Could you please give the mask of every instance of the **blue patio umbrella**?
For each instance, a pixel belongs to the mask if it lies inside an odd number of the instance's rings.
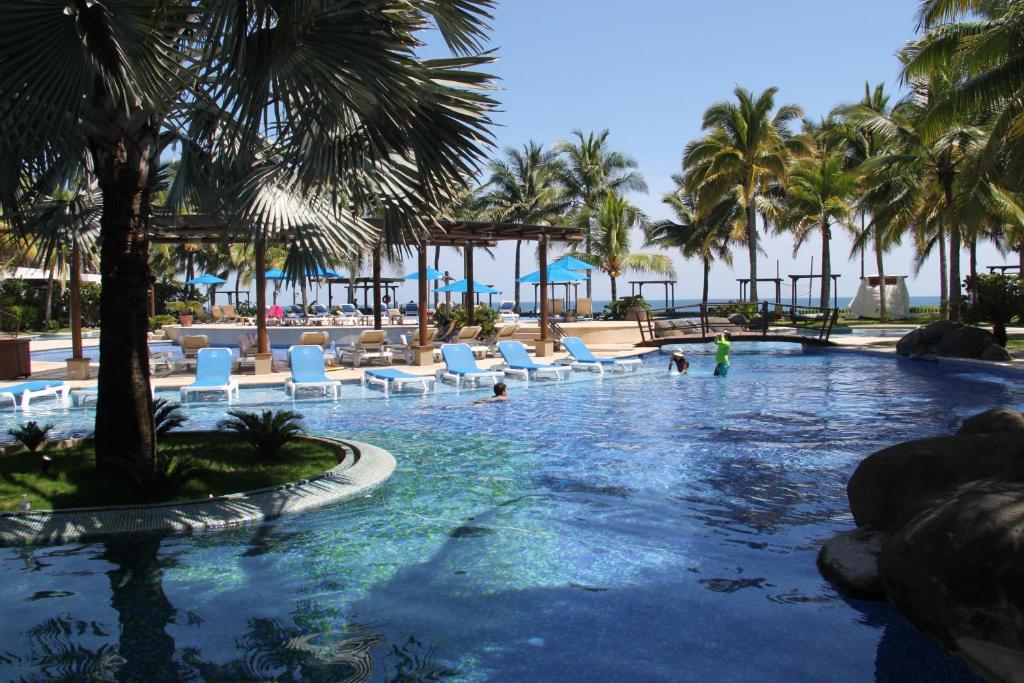
[[[585,281],[587,276],[553,265],[548,266],[547,275],[547,280],[548,284],[558,284]],[[518,282],[525,283],[539,283],[541,274],[539,270],[519,278]]]
[[[431,280],[436,280],[443,279],[445,276],[443,272],[429,267],[426,272],[426,279]],[[404,280],[419,280],[419,272],[416,271],[404,276]]]
[[[433,290],[439,293],[468,293],[468,280],[463,279]],[[500,294],[502,291],[474,280],[473,285],[474,294]]]
[[[285,280],[287,277],[283,270],[277,269],[272,269],[265,272],[265,276],[264,276],[266,280]]]
[[[550,266],[572,271],[588,271],[597,269],[598,267],[583,261],[570,255],[565,255],[553,262]]]
[[[212,274],[205,274],[189,280],[184,284],[191,285],[205,285],[222,284],[227,281]]]

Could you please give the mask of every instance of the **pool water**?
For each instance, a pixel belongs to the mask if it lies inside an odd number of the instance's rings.
[[[964,417],[991,406],[1024,406],[1024,393],[1014,374],[840,352],[805,352],[780,344],[736,344],[728,379],[712,378],[713,349],[688,347],[690,376],[665,375],[666,356],[650,357],[639,374],[538,385],[510,382],[511,401],[472,406],[487,390],[392,397],[347,386],[340,401],[286,401],[278,389],[242,390],[242,402],[250,407],[293,406],[305,414],[310,431],[369,441],[394,452],[400,465],[388,483],[362,498],[270,523],[226,531],[36,548],[0,549],[0,669],[4,679],[414,681],[970,681],[972,675],[917,632],[891,606],[842,598],[817,574],[814,557],[822,541],[851,525],[844,485],[860,458],[899,440],[951,432]],[[93,410],[41,408],[31,415],[69,433],[88,430]],[[203,401],[188,407],[191,428],[212,428],[226,406]],[[0,430],[21,419],[4,413]]]

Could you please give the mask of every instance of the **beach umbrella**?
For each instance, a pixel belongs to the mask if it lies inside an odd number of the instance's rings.
[[[588,271],[597,269],[598,267],[583,261],[570,255],[565,255],[553,262],[550,266],[572,271]]]
[[[468,280],[463,279],[433,290],[439,293],[468,293]],[[486,285],[474,280],[473,285],[474,294],[500,294],[501,291],[493,287]]]
[[[222,284],[227,281],[212,274],[205,274],[189,280],[184,284],[191,285],[209,285]]]
[[[287,276],[285,274],[283,270],[277,269],[273,269],[265,272],[265,276],[264,276],[266,280],[285,280]]]
[[[548,284],[558,284],[585,281],[587,276],[556,266],[553,264],[547,269],[547,280]],[[518,282],[525,283],[540,283],[540,272],[539,270],[519,278]]]
[[[222,284],[227,281],[212,274],[204,274],[186,282],[187,285],[210,285],[209,292],[211,310],[214,305],[214,299],[215,291],[213,285]]]
[[[426,278],[429,280],[438,280],[444,278],[444,273],[438,270],[429,267],[426,272]],[[416,271],[404,276],[404,280],[419,280],[419,272]]]

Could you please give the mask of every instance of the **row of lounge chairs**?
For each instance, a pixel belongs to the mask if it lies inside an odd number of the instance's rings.
[[[381,386],[386,394],[410,384],[418,385],[426,393],[434,381],[452,381],[457,388],[487,380],[496,383],[504,376],[513,376],[528,381],[550,376],[556,379],[564,379],[571,370],[595,370],[603,374],[606,369],[625,370],[636,369],[641,361],[636,358],[612,359],[596,357],[578,337],[564,337],[562,341],[571,358],[559,364],[541,364],[533,360],[519,340],[505,340],[497,343],[497,349],[504,362],[495,368],[480,368],[470,345],[464,343],[444,344],[439,348],[446,367],[439,369],[434,377],[417,375],[392,368],[373,368],[365,370],[362,380],[363,386],[372,385]],[[234,357],[228,348],[202,348],[197,353],[196,376],[192,383],[180,389],[181,401],[186,402],[196,394],[223,393],[229,403],[239,397],[239,383],[232,373]],[[303,390],[314,389],[337,400],[341,383],[327,376],[324,349],[318,345],[296,345],[289,349],[290,377],[285,380],[285,392],[294,398]],[[10,400],[12,408],[25,410],[30,407],[32,399],[51,396],[67,404],[70,386],[64,381],[31,381],[0,389],[0,401]],[[77,389],[76,404],[82,404],[96,395],[95,388]]]

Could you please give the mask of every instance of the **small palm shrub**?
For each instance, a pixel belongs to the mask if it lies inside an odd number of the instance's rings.
[[[180,404],[170,402],[165,399],[157,399],[154,403],[154,419],[156,434],[158,438],[162,437],[174,429],[178,428],[188,420],[187,416],[180,408]]]
[[[281,448],[295,436],[305,432],[301,414],[288,410],[271,411],[267,410],[257,413],[240,410],[227,411],[231,417],[220,420],[216,425],[219,430],[234,431],[242,440],[251,445],[259,458],[270,459],[276,456]]]
[[[141,491],[152,501],[161,501],[169,498],[185,483],[205,474],[208,470],[192,458],[176,458],[158,453],[155,466],[152,470],[141,466],[129,458],[110,458],[108,462],[126,473],[131,479],[137,489]]]
[[[29,421],[13,429],[9,429],[7,433],[14,438],[20,443],[30,452],[39,452],[45,444],[49,433],[53,428],[53,424],[47,424],[41,427],[36,421]]]

